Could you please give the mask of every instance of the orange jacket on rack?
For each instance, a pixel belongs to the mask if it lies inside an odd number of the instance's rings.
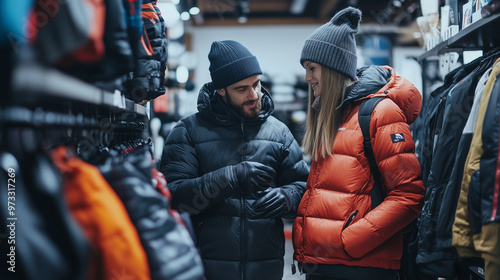
[[[294,258],[303,265],[308,264],[340,265],[394,269],[399,269],[403,243],[401,230],[419,215],[423,202],[424,190],[419,163],[414,153],[414,145],[409,126],[418,116],[421,106],[421,95],[413,85],[402,77],[396,76],[390,67],[368,66],[358,70],[356,83],[347,89],[346,96],[341,106],[343,118],[334,142],[332,155],[312,163],[306,191],[301,201],[293,228]],[[363,147],[363,137],[358,121],[358,112],[361,101],[367,98],[386,95],[390,97],[381,101],[373,111],[370,124],[371,141],[376,161],[386,186],[387,196],[379,206],[371,210],[371,192],[374,182]]]
[[[147,256],[142,245],[137,231],[131,220],[123,203],[102,175],[97,167],[87,163],[73,155],[72,151],[65,147],[61,146],[54,149],[51,155],[55,165],[63,174],[65,198],[72,215],[85,233],[92,247],[89,269],[86,280],[101,280],[124,279],[147,280],[151,279],[150,270],[147,260]]]

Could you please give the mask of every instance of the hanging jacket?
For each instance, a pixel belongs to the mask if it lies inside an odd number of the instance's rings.
[[[285,242],[283,223],[281,218],[259,218],[253,210],[252,204],[258,198],[258,194],[238,194],[228,191],[228,187],[223,187],[232,179],[227,177],[225,171],[243,161],[256,161],[273,168],[276,172],[275,185],[290,194],[292,209],[288,214],[293,217],[304,191],[309,169],[303,158],[299,145],[285,125],[272,116],[274,106],[269,93],[262,87],[262,108],[259,116],[253,119],[245,119],[224,102],[211,83],[207,83],[200,91],[198,102],[198,112],[179,121],[169,134],[164,149],[160,170],[165,174],[172,197],[173,207],[179,210],[191,212],[197,244],[200,249],[207,279],[211,280],[228,279],[266,280],[281,279],[283,274]]]
[[[65,196],[71,213],[78,222],[92,246],[89,271],[86,279],[93,280],[120,278],[150,279],[150,272],[145,252],[141,244],[137,231],[132,223],[124,206],[120,199],[102,176],[97,168],[73,156],[69,150],[62,146],[53,150],[52,155],[54,163],[63,175],[65,187]]]
[[[305,267],[315,266],[318,273],[330,275],[334,266],[338,273],[350,266],[390,269],[394,270],[399,269],[402,250],[402,229],[416,218],[422,206],[424,191],[419,164],[414,152],[414,145],[409,126],[416,118],[420,112],[421,96],[417,89],[409,82],[403,78],[395,75],[390,67],[369,66],[357,70],[358,81],[347,89],[346,96],[341,106],[342,114],[341,124],[333,144],[332,156],[313,162],[307,184],[307,189],[300,204],[293,228],[294,258]],[[372,114],[370,125],[371,141],[376,161],[382,175],[387,196],[379,206],[371,210],[371,192],[374,181],[363,148],[363,137],[358,121],[358,113],[361,100],[376,96],[390,96],[378,104]]]
[[[489,65],[478,59],[464,66],[462,70],[468,72],[467,76],[462,79],[447,92],[446,100],[440,129],[435,140],[433,156],[426,185],[426,194],[423,208],[419,218],[418,251],[416,262],[424,274],[445,277],[453,277],[455,273],[454,259],[456,259],[453,248],[438,250],[437,247],[447,247],[438,245],[437,232],[437,222],[443,200],[443,195],[454,171],[455,163],[459,142],[473,104],[475,88],[480,77]],[[456,165],[463,166],[465,158]]]
[[[163,19],[156,5],[156,0],[144,0],[141,8],[142,30],[139,38],[135,41],[131,41],[132,51],[134,58],[134,68],[127,79],[125,96],[137,102],[153,99],[165,93],[164,79],[165,75],[167,60],[167,48],[166,27]],[[130,28],[129,31],[132,40],[137,36],[136,29]],[[131,13],[135,12],[128,6],[129,18]]]
[[[196,237],[195,236],[194,231],[189,214],[188,212],[179,213],[178,211],[171,208],[171,202],[172,198],[170,190],[167,187],[167,183],[163,173],[153,167],[152,173],[153,187],[154,185],[156,190],[165,197],[169,203],[167,207],[168,211],[175,219],[177,223],[185,227],[188,231],[192,238]]]
[[[116,156],[110,156],[104,165],[99,166],[100,171],[123,202],[132,221],[139,234],[140,239],[147,256],[152,280],[161,280],[165,279],[174,280],[188,279],[193,280],[203,279],[203,269],[200,257],[186,228],[179,224],[169,211],[169,201],[154,188],[152,177],[152,158],[148,146],[143,146],[134,150],[123,159]]]
[[[105,12],[106,8],[103,0],[93,0],[57,2],[37,0],[35,1],[30,14],[27,18],[28,21],[26,34],[34,55],[37,61],[45,65],[58,66],[64,65],[69,66],[75,63],[92,63],[98,61],[103,57],[105,49],[104,41],[105,17]]]
[[[474,98],[474,103],[465,126],[457,148],[454,167],[449,180],[444,191],[442,202],[439,210],[437,214],[436,231],[436,244],[433,255],[437,256],[432,260],[432,265],[429,261],[426,266],[432,266],[429,270],[434,272],[433,275],[437,275],[437,271],[443,272],[445,269],[451,271],[455,270],[459,264],[460,259],[456,250],[451,244],[452,236],[452,228],[454,220],[457,203],[460,191],[460,187],[463,175],[463,170],[470,146],[474,129],[474,125],[477,117],[477,111],[484,88],[484,82],[488,79],[489,70],[480,79],[476,88]]]
[[[483,122],[482,139],[484,151],[480,161],[480,173],[479,175],[480,187],[479,191],[475,190],[480,198],[480,203],[470,203],[470,207],[473,208],[470,212],[480,213],[478,221],[481,227],[480,242],[476,242],[475,246],[477,251],[481,252],[482,258],[489,262],[494,262],[497,268],[500,261],[500,205],[499,201],[500,197],[500,158],[499,154],[500,120],[500,84],[500,74],[497,74]],[[493,279],[499,276],[489,272],[490,277],[487,275],[486,279]],[[486,264],[487,272],[489,268]],[[500,64],[500,60],[496,61]]]
[[[494,128],[489,124],[498,120],[490,120],[486,121],[486,112],[489,112],[488,118],[494,117],[496,109],[487,111],[490,102],[495,108],[499,89],[499,84],[497,78],[500,73],[500,59],[496,59],[482,97],[478,113],[471,145],[464,169],[464,175],[462,181],[460,194],[455,215],[455,219],[452,230],[453,234],[452,243],[462,257],[481,257],[481,253],[494,253],[488,251],[486,239],[484,238],[489,232],[482,230],[483,223],[490,223],[495,220],[494,199],[494,192],[495,184],[491,184],[492,180],[486,178],[496,173],[482,175],[483,172],[481,164],[485,163],[485,172],[495,172],[497,168],[491,166],[491,160],[482,161],[482,157],[489,158],[496,155],[486,154],[485,147],[492,148],[491,144],[498,141],[498,139],[491,140],[498,128]],[[494,130],[490,131],[483,130],[483,123]],[[490,184],[483,184],[483,182],[487,183],[489,180]],[[488,137],[488,133],[493,134]],[[486,143],[482,142],[486,139]]]
[[[432,91],[427,99],[423,102],[423,106],[419,116],[413,125],[415,125],[418,121],[418,127],[413,131],[416,147],[416,154],[419,160],[422,172],[422,179],[425,185],[428,177],[433,156],[434,149],[433,149],[435,137],[439,130],[439,125],[443,111],[445,101],[448,92],[458,81],[456,78],[462,68],[458,68],[444,76],[444,84],[433,91]],[[412,256],[412,261],[416,263],[416,259],[418,252],[418,219],[417,222],[417,232],[415,238],[409,246],[410,255]],[[414,273],[416,279],[420,279],[420,268],[417,264],[418,273]]]
[[[482,225],[494,222],[499,224],[500,220],[500,205],[498,202],[500,191],[499,189],[500,179],[498,172],[500,162],[498,162],[500,133],[499,135],[499,116],[500,98],[500,82],[498,74],[495,78],[495,83],[492,89],[490,100],[486,110],[483,124],[482,137],[484,151],[481,159],[480,166],[481,170],[480,175],[480,181],[481,187],[480,191],[481,203],[478,211],[480,214],[480,224]],[[500,59],[496,62],[500,64]]]
[[[123,0],[103,0],[105,7],[105,20],[103,40],[104,46],[104,55],[101,59],[93,63],[86,61],[78,64],[62,65],[62,69],[66,72],[88,82],[92,83],[97,86],[110,92],[117,90],[123,91],[123,82],[128,74],[132,69],[133,64],[132,57],[132,53],[126,28]]]
[[[49,157],[43,152],[17,154],[19,163],[14,155],[1,150],[0,155],[0,179],[5,182],[0,195],[0,216],[4,223],[0,232],[1,239],[0,246],[2,253],[0,257],[1,264],[0,279],[37,280],[64,280],[68,279],[81,280],[86,279],[90,261],[90,245],[83,232],[71,215],[67,202],[64,198],[60,175],[51,163]],[[12,137],[13,145],[5,145],[13,151],[19,151],[20,146],[17,138]],[[7,130],[14,135],[16,130]]]
[[[419,117],[423,122],[423,128],[418,136],[416,140],[420,143],[416,151],[417,156],[419,160],[422,171],[422,178],[425,186],[429,175],[433,156],[436,135],[438,134],[441,126],[442,116],[444,110],[444,106],[448,92],[463,78],[469,73],[461,67],[456,69],[445,76],[443,85],[431,93],[430,98],[423,104],[423,108]]]
[[[159,87],[154,89],[152,97],[150,94],[149,98],[155,98],[162,95],[166,94],[166,86],[165,81],[168,57],[168,47],[167,28],[163,17],[160,10],[156,5],[157,1],[153,2],[153,7],[158,17],[159,23],[155,24],[154,32],[156,33],[156,36],[152,35],[150,37],[152,47],[157,55],[156,59],[160,61],[160,76]]]

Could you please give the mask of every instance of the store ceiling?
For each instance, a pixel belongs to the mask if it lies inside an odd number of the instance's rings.
[[[196,24],[207,26],[208,25],[235,25],[239,24],[238,17],[242,15],[242,7],[248,7],[246,24],[259,24],[263,25],[286,24],[322,23],[333,16],[336,12],[348,6],[353,6],[359,8],[363,14],[363,23],[369,23],[374,22],[376,23],[406,25],[415,19],[420,10],[419,1],[413,0],[196,0],[185,0],[187,7],[197,4],[201,11],[200,15],[193,18]]]
[[[396,35],[396,43],[402,45],[417,45],[419,40],[414,38],[413,33],[420,31],[416,25],[416,19],[421,13],[419,0],[183,0],[187,11],[192,5],[197,5],[200,9],[200,14],[191,17],[191,22],[196,26],[230,26],[253,25],[275,25],[298,24],[323,24],[328,20],[338,11],[348,6],[353,6],[359,8],[363,14],[362,26],[369,26],[368,32],[379,33],[391,33]]]

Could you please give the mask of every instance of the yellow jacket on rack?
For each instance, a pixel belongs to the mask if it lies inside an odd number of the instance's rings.
[[[453,231],[452,244],[456,248],[458,253],[463,257],[479,257],[484,258],[487,264],[486,270],[488,270],[488,262],[491,261],[500,264],[500,243],[498,243],[500,224],[494,221],[486,222],[481,218],[484,214],[483,195],[484,188],[494,188],[493,185],[484,186],[480,178],[481,160],[485,152],[483,142],[483,126],[485,119],[485,115],[493,93],[494,85],[497,83],[496,78],[500,73],[500,57],[495,62],[485,87],[481,100],[472,141],[464,169],[464,173],[454,222],[452,230]],[[473,204],[482,204],[478,207],[469,207]]]

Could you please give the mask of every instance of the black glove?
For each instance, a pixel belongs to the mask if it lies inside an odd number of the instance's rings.
[[[256,215],[260,218],[273,218],[282,217],[290,213],[293,207],[292,203],[292,199],[290,196],[290,194],[281,188],[270,188],[264,191],[265,195],[254,202],[252,206],[253,206]]]
[[[237,177],[240,188],[243,193],[251,193],[255,192],[259,190],[264,190],[271,186],[274,181],[276,174],[274,169],[258,162],[244,161],[232,167]]]

